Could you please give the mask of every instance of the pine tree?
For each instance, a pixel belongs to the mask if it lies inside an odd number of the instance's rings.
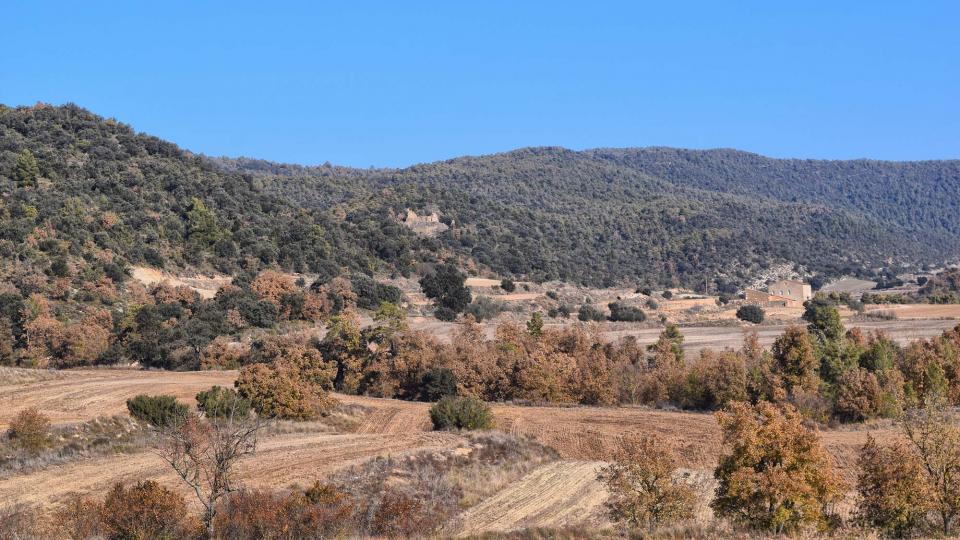
[[[37,179],[40,173],[38,164],[36,159],[32,152],[28,149],[24,149],[19,155],[16,161],[14,174],[18,187],[33,187],[37,185]]]

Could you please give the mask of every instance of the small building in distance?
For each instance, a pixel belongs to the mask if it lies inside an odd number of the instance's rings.
[[[802,307],[803,303],[813,297],[810,284],[795,280],[780,280],[769,285],[766,292],[749,289],[745,290],[745,303],[764,307]]]

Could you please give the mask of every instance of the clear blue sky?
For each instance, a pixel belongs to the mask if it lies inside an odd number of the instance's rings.
[[[665,145],[694,148],[733,147],[779,157],[917,159],[960,158],[960,1],[715,2],[331,2],[48,2],[4,1],[0,51],[0,104],[74,103],[208,155],[250,156],[284,162],[392,166],[543,144],[575,148]]]

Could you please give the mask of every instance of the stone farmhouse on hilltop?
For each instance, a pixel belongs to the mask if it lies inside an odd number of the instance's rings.
[[[812,297],[812,289],[809,284],[794,280],[780,280],[769,285],[766,292],[749,289],[745,290],[745,303],[764,307],[802,307],[803,303]]]

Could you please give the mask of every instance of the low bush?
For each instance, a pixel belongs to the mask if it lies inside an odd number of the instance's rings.
[[[485,296],[477,296],[464,310],[464,314],[473,316],[478,322],[494,318],[507,309],[504,303],[497,301]]]
[[[765,312],[761,307],[754,305],[743,305],[737,310],[736,315],[738,319],[756,324],[762,323],[765,317]]]
[[[156,427],[166,427],[172,425],[186,417],[190,409],[185,405],[178,402],[174,396],[166,395],[149,396],[141,394],[126,401],[128,411],[133,418],[146,422]]]
[[[128,488],[118,483],[110,491],[105,498],[102,509],[102,524],[108,538],[117,539],[170,539],[196,536],[199,523],[188,519],[187,507],[183,497],[154,481],[142,481]]]
[[[248,417],[252,407],[250,401],[242,396],[235,390],[214,385],[211,389],[201,392],[196,395],[199,410],[209,418],[228,418],[243,419]]]
[[[256,490],[244,490],[230,495],[222,505],[214,521],[215,539],[256,540],[266,538],[335,538],[350,537],[354,527],[353,514],[355,510],[354,502],[344,493],[336,488],[318,483],[306,491],[297,490],[287,493]]]
[[[515,282],[508,278],[504,278],[500,284],[501,289],[508,293],[516,291],[516,286]]]
[[[589,321],[596,321],[598,322],[606,320],[606,317],[602,311],[590,304],[584,304],[579,308],[578,315],[578,320],[586,322]]]
[[[442,321],[449,322],[456,320],[457,314],[455,311],[447,307],[442,306],[436,308],[434,312],[435,318]]]
[[[430,410],[430,417],[435,429],[439,430],[448,429],[488,429],[493,427],[493,416],[490,407],[484,402],[472,396],[466,397],[445,397],[435,404]]]
[[[617,302],[609,303],[608,305],[610,312],[609,320],[616,322],[642,322],[646,320],[646,315],[642,309],[634,306],[627,306]]]
[[[36,454],[49,445],[50,429],[50,419],[35,408],[28,408],[20,411],[11,421],[7,434],[15,446],[28,453]]]
[[[402,291],[397,287],[379,282],[367,276],[360,274],[353,274],[350,278],[352,289],[357,295],[357,306],[361,308],[373,310],[377,309],[384,302],[388,302],[394,304],[398,304],[402,297]]]

